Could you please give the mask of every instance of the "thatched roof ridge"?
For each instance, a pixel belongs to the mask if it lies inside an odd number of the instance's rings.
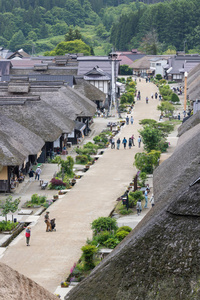
[[[180,136],[190,129],[199,124],[200,124],[200,111],[198,111],[188,119],[183,123],[182,123],[180,127],[179,125],[178,132],[178,136]]]
[[[200,267],[199,233],[200,223],[200,204],[199,200],[200,190],[200,184],[190,186],[200,175],[200,155],[199,151],[200,145],[200,132],[199,127],[193,128],[186,132],[180,137],[180,141],[175,152],[154,171],[154,187],[155,205],[132,232],[92,271],[90,275],[66,295],[65,299],[88,300],[97,300],[146,299],[150,300],[171,299],[200,299],[200,293],[199,287]]]
[[[30,155],[34,155],[38,153],[44,145],[44,141],[38,136],[31,131],[0,113],[0,138],[2,146],[2,153],[4,153],[4,164],[7,165],[11,165],[14,159],[18,160],[18,156],[21,161],[21,164],[27,156]],[[16,154],[20,151],[20,155],[15,156],[10,158],[10,156],[7,149],[7,145],[9,150],[15,147],[15,151],[14,148],[13,150]],[[23,156],[23,160],[21,160],[21,153]],[[6,157],[6,153],[8,153],[8,156],[6,160]],[[1,160],[0,164],[3,164]]]
[[[65,117],[61,112],[59,112],[47,103],[44,101],[40,100],[38,101],[26,101],[24,105],[5,105],[1,107],[1,112],[5,115],[23,126],[42,138],[45,141],[55,141],[63,133],[69,133],[73,130],[74,126],[74,122]]]
[[[200,64],[197,65],[193,68],[191,70],[188,75],[187,83],[188,87],[200,74]]]
[[[31,299],[34,300],[38,299],[47,300],[54,300],[58,299],[57,297],[49,292],[32,280],[16,271],[8,266],[2,263],[0,263],[0,279],[1,283],[0,292],[0,298],[6,300],[14,300],[18,299],[23,300]]]
[[[96,104],[95,104],[91,101],[70,87],[65,85],[61,87],[56,91],[41,93],[41,97],[45,102],[54,107],[60,112],[61,112],[69,118],[74,120],[79,116],[92,116],[95,114],[96,110]]]
[[[96,87],[85,80],[83,79],[76,79],[76,85],[74,85],[74,89],[78,91],[78,92],[86,97],[92,101],[94,101],[98,100],[104,102],[106,97],[106,95]]]

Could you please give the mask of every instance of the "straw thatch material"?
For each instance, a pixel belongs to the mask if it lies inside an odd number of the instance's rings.
[[[29,155],[36,155],[40,151],[44,144],[44,141],[38,136],[31,131],[0,113],[0,145],[1,143],[0,152],[0,161],[1,165],[18,165],[22,163]]]
[[[0,292],[0,299],[9,300],[18,300],[16,299],[25,300],[32,299],[32,300],[36,299],[49,300],[54,300],[58,299],[57,297],[46,290],[35,282],[30,279],[19,273],[13,269],[2,263],[0,263],[0,279],[1,283]]]
[[[183,122],[181,126],[179,126],[178,131],[178,136],[180,136],[193,127],[199,124],[200,122],[200,111],[198,111],[188,119],[184,123]]]
[[[45,93],[40,93],[41,99],[45,101],[47,103],[66,116],[71,119],[74,120],[78,117],[91,117],[95,114],[96,110],[96,104],[95,104],[84,96],[85,95],[82,95],[72,88],[66,85],[62,85],[64,86],[58,88],[54,90],[46,90]],[[34,88],[31,89],[32,94],[35,94]]]
[[[76,85],[74,85],[74,89],[78,91],[78,92],[86,97],[92,101],[100,101],[105,102],[106,95],[96,87],[85,80],[83,79],[76,79]]]
[[[154,187],[155,205],[132,232],[95,268],[87,278],[73,289],[66,295],[65,299],[88,300],[100,300],[143,299],[154,300],[167,299],[171,300],[186,299],[200,299],[199,281],[200,275],[200,250],[199,246],[200,220],[200,184],[190,186],[200,175],[200,135],[199,124],[181,135],[175,152],[154,171]]]
[[[55,141],[63,133],[69,133],[73,130],[74,126],[74,122],[55,109],[44,101],[40,100],[36,101],[31,101],[27,100],[24,105],[3,105],[1,108],[1,112],[8,117],[17,122],[34,133],[39,136],[45,141]],[[54,101],[54,105],[56,108],[56,104]]]

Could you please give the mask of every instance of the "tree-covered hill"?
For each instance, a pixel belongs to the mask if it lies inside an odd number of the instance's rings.
[[[158,42],[162,43],[163,50],[175,46],[177,50],[184,50],[184,41],[189,49],[198,48],[200,44],[200,28],[199,24],[200,14],[200,0],[173,0],[170,2],[166,1],[166,2],[143,6],[143,8],[129,14],[121,16],[120,20],[113,25],[111,33],[111,42],[117,48],[115,49],[126,50],[131,48],[136,48],[140,45],[141,41],[146,35],[149,32],[156,31]]]
[[[70,28],[78,28],[82,35],[82,40],[95,50],[95,54],[107,54],[113,46],[118,50],[127,50],[133,48],[138,48],[146,34],[153,31],[156,35],[156,42],[160,43],[160,52],[167,50],[165,49],[176,47],[177,50],[182,50],[184,42],[189,49],[196,48],[200,45],[199,41],[200,25],[199,27],[200,7],[200,0],[174,0],[170,1],[154,0],[130,1],[132,0],[5,0],[0,0],[0,46],[8,48],[13,51],[22,48],[30,54],[34,48],[36,53],[48,51],[52,51],[58,43],[64,41],[64,35],[68,32]]]

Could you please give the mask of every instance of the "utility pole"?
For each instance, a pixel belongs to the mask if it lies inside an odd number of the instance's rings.
[[[112,107],[113,105],[116,106],[116,60],[118,56],[113,50],[109,55],[109,59],[111,59],[111,98],[109,110],[110,114],[111,114]]]
[[[184,84],[184,111],[186,112],[187,97],[187,78],[188,74],[186,71],[184,74],[185,79]]]

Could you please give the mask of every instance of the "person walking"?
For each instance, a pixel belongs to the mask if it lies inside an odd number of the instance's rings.
[[[117,145],[117,150],[119,150],[121,141],[120,138],[118,138],[116,143]]]
[[[148,97],[146,97],[146,104],[148,104]]]
[[[38,181],[39,180],[41,172],[42,172],[40,166],[38,166],[35,172],[35,181],[38,177]]]
[[[138,140],[138,146],[140,149],[141,141],[141,137],[139,135]]]
[[[178,113],[178,120],[180,120],[180,113]]]
[[[132,141],[132,145],[135,146],[134,141],[135,138],[133,134],[131,137]]]
[[[136,206],[136,208],[138,216],[140,215],[138,214],[140,214],[142,210],[141,199],[138,199]]]
[[[154,98],[154,94],[152,92],[151,96],[152,100]]]
[[[153,193],[150,199],[150,202],[153,208],[154,204],[154,196]]]
[[[28,226],[25,231],[26,242],[27,246],[30,246],[29,241],[30,243],[31,230],[29,226]]]
[[[155,99],[157,99],[158,94],[159,93],[155,92]]]
[[[132,125],[134,121],[133,116],[131,116],[130,121],[131,121],[131,125]]]
[[[129,125],[129,118],[127,114],[126,121],[126,125]]]
[[[124,136],[124,138],[122,142],[124,145],[124,149],[126,149],[127,140]]]
[[[30,182],[34,180],[34,173],[35,173],[32,169],[32,167],[29,172],[29,180]]]
[[[49,216],[49,212],[47,211],[44,217],[44,221],[46,224],[46,232],[52,231],[52,229]]]
[[[131,149],[132,145],[132,138],[130,136],[129,140],[128,144],[129,142],[129,149]]]
[[[148,191],[146,188],[145,192],[144,197],[145,195],[145,203],[144,208],[149,208],[147,207],[148,201]]]
[[[115,149],[115,140],[113,136],[111,139],[111,149]]]

